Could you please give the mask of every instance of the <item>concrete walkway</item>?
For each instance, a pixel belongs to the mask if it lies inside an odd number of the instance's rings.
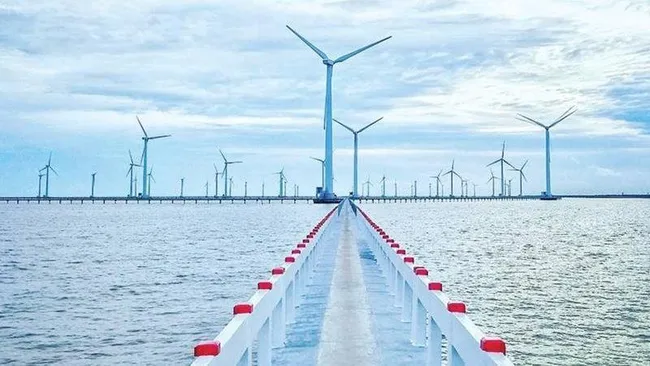
[[[376,344],[371,331],[370,318],[370,308],[367,302],[366,293],[356,242],[355,232],[350,228],[356,226],[348,216],[348,212],[344,212],[343,224],[336,261],[333,280],[330,290],[330,298],[325,316],[317,363],[324,366],[347,365],[377,365]]]
[[[325,232],[321,243],[325,248],[317,263],[312,281],[303,295],[301,306],[297,310],[296,322],[287,328],[287,339],[285,347],[274,352],[273,363],[280,365],[404,365],[425,364],[425,348],[412,346],[409,340],[410,324],[400,322],[400,309],[395,307],[393,297],[388,291],[386,281],[368,245],[372,237],[363,229],[360,217],[356,217],[349,209],[344,209]]]

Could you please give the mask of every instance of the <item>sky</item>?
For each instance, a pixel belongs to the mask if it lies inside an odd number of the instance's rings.
[[[360,182],[371,180],[371,194],[381,194],[380,181],[385,174],[388,194],[393,194],[395,181],[400,194],[410,194],[412,182],[418,181],[418,195],[427,195],[432,176],[449,170],[453,159],[458,173],[476,185],[477,195],[491,195],[489,163],[500,157],[502,142],[506,143],[505,158],[518,168],[527,161],[524,194],[537,194],[544,190],[544,129],[514,119],[519,112],[549,125],[574,104],[578,111],[551,130],[552,180],[554,194],[601,193],[650,193],[650,2],[641,1],[584,0],[512,0],[500,6],[482,0],[398,1],[368,0],[219,0],[140,0],[136,1],[0,0],[0,196],[35,196],[38,191],[38,173],[52,152],[52,165],[59,175],[50,176],[50,196],[89,196],[92,172],[97,172],[96,195],[127,195],[129,149],[138,161],[142,148],[142,133],[135,119],[138,115],[150,135],[171,134],[170,138],[150,141],[149,162],[153,167],[152,195],[177,195],[184,176],[186,195],[204,195],[206,182],[214,195],[214,163],[221,171],[223,164],[218,148],[230,159],[244,162],[230,167],[235,195],[243,195],[246,181],[250,194],[278,195],[278,176],[273,174],[284,167],[290,195],[298,184],[301,195],[312,195],[321,180],[319,163],[308,157],[324,157],[323,114],[326,70],[319,57],[284,27],[290,25],[333,59],[389,35],[393,38],[333,67],[333,117],[357,129],[382,116],[383,120],[360,134]],[[336,194],[346,194],[352,187],[352,134],[334,125],[334,173]],[[513,195],[519,191],[518,173],[506,170],[506,180],[511,179]],[[442,180],[449,194],[449,175]]]

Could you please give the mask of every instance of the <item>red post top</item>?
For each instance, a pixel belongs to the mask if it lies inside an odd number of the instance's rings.
[[[221,349],[221,345],[219,341],[204,341],[197,344],[194,348],[194,357],[207,356],[216,356],[220,354]]]
[[[506,353],[506,345],[505,341],[500,338],[496,337],[483,337],[480,341],[480,347],[483,351],[488,352],[501,353],[505,355]]]
[[[298,243],[300,244],[297,244],[297,248],[306,248],[306,244],[302,243]]]
[[[427,269],[422,267],[423,268],[416,268],[415,270],[415,274],[419,276],[428,276],[428,271]]]
[[[273,286],[272,282],[268,281],[260,281],[259,283],[258,281],[257,289],[260,290],[270,290],[274,287]]]
[[[387,234],[383,234],[382,237],[382,239],[386,240],[390,238],[389,237]]]
[[[301,254],[301,250],[299,249],[293,249],[291,252],[291,254]]]
[[[306,244],[310,242],[311,241],[307,238],[306,238],[302,240],[303,241],[301,242]]]
[[[452,313],[466,313],[466,307],[465,303],[461,302],[456,302],[452,301],[447,303],[447,310]]]
[[[294,263],[295,261],[295,257],[290,256],[286,256],[284,261],[286,262],[284,263]]]
[[[405,258],[403,259],[405,263],[414,263],[414,257],[410,256],[405,256],[407,257],[403,257]]]
[[[244,314],[249,314],[253,312],[253,305],[249,303],[238,303],[240,304],[236,304],[233,308],[233,315]]]
[[[314,234],[311,233],[306,236],[308,239],[313,239],[314,235]]]
[[[392,248],[399,248],[399,244],[397,243],[391,243],[390,246]]]
[[[281,275],[285,273],[285,268],[281,267],[277,267],[272,269],[272,275]]]
[[[404,255],[406,254],[406,250],[404,249],[397,249],[396,252],[396,254],[400,255]]]
[[[385,242],[389,243],[393,243],[396,241],[392,238],[389,238],[385,240],[387,241]]]
[[[442,283],[438,282],[429,282],[428,287],[429,290],[434,291],[443,291],[443,288]]]

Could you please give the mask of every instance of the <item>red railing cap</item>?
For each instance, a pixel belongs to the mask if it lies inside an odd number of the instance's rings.
[[[203,341],[197,344],[194,348],[194,357],[207,356],[216,356],[220,354],[221,348],[221,342],[212,340],[214,341]]]
[[[428,287],[429,290],[434,291],[443,291],[443,287],[442,283],[438,282],[429,282]]]
[[[273,287],[273,283],[270,281],[260,281],[259,283],[258,281],[257,288],[259,290],[271,290]]]
[[[447,310],[452,313],[466,313],[466,307],[465,303],[456,301],[451,301],[447,303]]]
[[[285,273],[285,268],[283,267],[276,267],[272,269],[272,275],[281,275]]]
[[[506,354],[506,345],[505,341],[498,337],[491,337],[485,336],[480,341],[480,349],[486,352],[490,352]]]
[[[244,314],[249,314],[253,312],[253,305],[249,303],[238,303],[240,304],[236,304],[233,308],[233,315]]]

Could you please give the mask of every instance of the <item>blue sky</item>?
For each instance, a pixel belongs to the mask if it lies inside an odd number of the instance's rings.
[[[221,167],[220,147],[231,159],[245,162],[232,167],[236,194],[242,194],[245,180],[249,185],[249,194],[259,194],[264,181],[267,194],[277,194],[277,178],[271,174],[285,167],[291,193],[297,183],[302,194],[310,194],[320,182],[320,167],[308,156],[323,156],[324,134],[322,127],[325,69],[318,57],[284,27],[287,23],[334,58],[386,36],[394,38],[334,67],[334,117],[357,128],[383,116],[384,120],[360,135],[360,177],[375,182],[374,194],[382,175],[398,183],[401,194],[409,194],[411,181],[418,180],[419,193],[426,195],[431,176],[450,166],[453,158],[459,173],[478,184],[478,194],[490,194],[488,163],[498,158],[502,141],[507,141],[506,158],[518,166],[528,159],[526,193],[538,193],[544,189],[543,130],[513,119],[520,112],[549,124],[573,104],[579,111],[552,130],[553,193],[650,192],[650,107],[650,5],[645,1],[512,1],[502,7],[481,0],[413,1],[354,0],[304,1],[158,0],[85,2],[73,0],[2,0],[0,8],[0,195],[36,195],[39,170],[53,151],[53,165],[61,176],[52,177],[50,195],[88,195],[91,173],[98,170],[96,195],[125,195],[128,190],[128,150],[139,156],[143,142],[134,116],[139,115],[150,134],[172,133],[172,138],[151,142],[150,159],[156,180],[151,194],[178,194],[180,177],[186,178],[186,194],[203,194],[206,179],[214,190],[214,163]],[[352,187],[352,135],[337,125],[334,130],[336,192],[342,194]]]

